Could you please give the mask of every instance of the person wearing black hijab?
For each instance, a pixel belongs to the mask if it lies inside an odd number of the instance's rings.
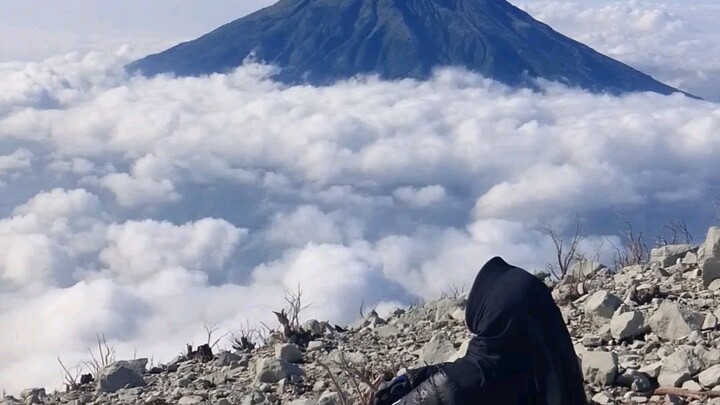
[[[456,361],[414,369],[381,387],[375,396],[375,405],[516,405],[587,405],[580,367],[568,332],[559,310],[552,299],[550,290],[541,280],[522,269],[508,264],[502,258],[496,257],[485,264],[478,274],[468,297],[466,309],[466,323],[472,335],[466,355]]]

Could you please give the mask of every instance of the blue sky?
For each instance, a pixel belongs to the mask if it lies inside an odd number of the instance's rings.
[[[0,0],[0,61],[17,60],[36,60],[51,56],[63,51],[78,49],[84,50],[127,43],[131,43],[140,49],[157,50],[180,40],[200,35],[234,18],[238,18],[273,2],[273,0],[150,0],[65,0],[61,1],[45,0]]]

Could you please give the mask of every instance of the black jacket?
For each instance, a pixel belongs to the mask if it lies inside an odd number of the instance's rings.
[[[478,274],[468,297],[466,312],[466,324],[473,335],[466,356],[454,362],[430,366],[415,370],[398,385],[381,390],[378,394],[376,404],[425,405],[583,405],[587,404],[580,367],[570,338],[559,310],[552,299],[549,289],[536,277],[496,257],[488,262]]]

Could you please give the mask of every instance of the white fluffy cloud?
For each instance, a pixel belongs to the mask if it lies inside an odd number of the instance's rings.
[[[709,224],[720,178],[720,105],[676,95],[635,94],[618,97],[594,95],[548,83],[541,93],[512,89],[466,72],[441,69],[432,80],[387,82],[365,77],[324,88],[282,86],[266,79],[272,67],[251,64],[226,75],[180,79],[127,77],[121,66],[132,58],[125,47],[114,53],[73,53],[34,63],[7,63],[0,66],[0,325],[11,325],[12,333],[0,335],[0,388],[15,390],[32,385],[59,386],[57,355],[71,365],[83,359],[96,333],[105,333],[120,355],[154,356],[161,361],[173,357],[184,344],[201,340],[203,321],[231,330],[247,320],[272,321],[270,310],[283,304],[282,291],[300,285],[310,306],[306,315],[341,323],[351,321],[361,303],[383,307],[418,296],[428,298],[453,286],[470,286],[479,266],[497,254],[529,270],[542,269],[554,254],[543,229],[548,223],[568,233],[578,212],[589,235],[582,248],[587,254],[612,263],[612,244],[618,245],[619,213],[650,233],[664,220],[684,218],[697,235]],[[720,88],[716,56],[709,41],[713,25],[703,29],[708,14],[720,18],[720,9],[698,0],[686,8],[658,2],[565,2],[532,0],[523,7],[575,37],[712,100]]]

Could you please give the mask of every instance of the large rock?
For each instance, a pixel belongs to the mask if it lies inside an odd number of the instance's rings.
[[[452,314],[457,310],[465,308],[465,304],[464,300],[452,298],[446,298],[448,299],[443,299],[437,302],[436,306],[435,321],[439,321],[449,319]]]
[[[146,382],[140,373],[138,373],[138,363],[132,364],[126,361],[118,361],[100,369],[96,378],[97,382],[97,391],[101,392],[110,393],[115,392],[120,389],[127,388],[132,388],[145,386]]]
[[[217,361],[218,365],[223,366],[228,366],[234,361],[238,361],[238,362],[242,361],[245,357],[226,351],[221,351],[217,356]]]
[[[280,381],[293,375],[302,375],[303,371],[296,365],[280,359],[272,358],[263,358],[258,361],[256,365],[256,380],[261,383],[275,383]]]
[[[592,294],[587,300],[585,304],[585,315],[591,320],[597,324],[604,323],[611,319],[618,308],[622,305],[622,301],[616,296],[607,291],[601,290]]]
[[[430,341],[425,344],[419,351],[419,358],[420,364],[438,364],[446,361],[457,352],[451,339],[444,333],[439,333],[432,337]]]
[[[691,347],[687,346],[681,346],[671,354],[664,359],[659,373],[658,380],[661,386],[672,386],[679,387],[702,369],[703,365],[702,360],[695,353]]]
[[[568,273],[573,276],[577,280],[582,280],[590,277],[606,267],[599,263],[592,261],[584,260],[586,261],[579,261],[572,265]]]
[[[303,358],[303,354],[299,347],[293,344],[282,343],[275,346],[275,357],[290,363],[297,363],[302,362]]]
[[[645,330],[645,319],[643,313],[637,310],[614,315],[610,322],[610,327],[613,338],[620,340],[631,338],[644,334]]]
[[[650,255],[650,263],[658,263],[663,267],[669,267],[675,265],[679,259],[684,258],[688,252],[691,252],[697,249],[697,245],[685,244],[680,245],[668,245],[652,249]]]
[[[714,226],[708,230],[705,241],[698,251],[698,262],[702,271],[702,278],[704,286],[708,287],[713,280],[720,278],[720,227]]]
[[[601,385],[612,385],[617,377],[618,369],[618,357],[616,353],[612,352],[592,351],[594,352],[585,352],[582,357],[581,364],[584,377],[587,383]]]
[[[651,316],[648,323],[653,332],[654,332],[663,339],[668,340],[675,340],[689,335],[692,331],[701,329],[704,322],[704,316],[684,306],[665,300]]]

